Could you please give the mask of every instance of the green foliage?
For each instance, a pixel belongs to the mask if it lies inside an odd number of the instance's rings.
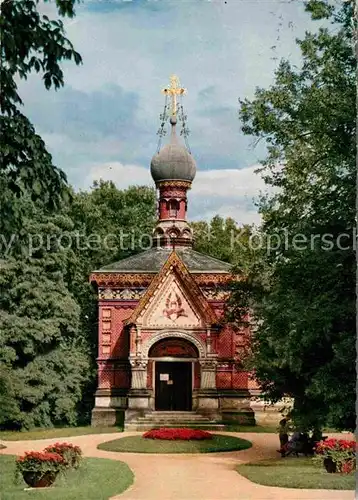
[[[354,56],[351,24],[347,21],[352,13],[346,6],[339,12],[322,11],[322,2],[313,1],[307,4],[314,18],[321,18],[329,14],[334,23],[334,30],[320,28],[315,34],[307,33],[304,40],[298,40],[303,60],[302,68],[296,70],[286,61],[280,62],[274,85],[267,90],[257,89],[254,101],[241,100],[241,116],[244,132],[266,140],[269,151],[262,170],[266,183],[274,187],[276,192],[261,200],[260,209],[264,221],[261,230],[265,244],[252,263],[246,283],[238,283],[232,306],[232,316],[239,321],[249,312],[255,329],[250,362],[267,398],[275,402],[284,396],[294,397],[293,417],[298,425],[308,428],[325,425],[349,429],[355,429],[355,347],[355,279],[354,237],[355,219],[355,176],[356,134],[355,121],[356,97],[355,75],[356,63]]]
[[[2,427],[30,428],[37,426],[49,426],[61,424],[74,424],[77,420],[77,406],[82,397],[82,388],[87,376],[88,366],[88,348],[86,340],[79,330],[80,309],[74,298],[68,289],[68,282],[72,280],[75,257],[71,249],[67,250],[58,246],[55,237],[72,227],[72,222],[61,214],[50,216],[33,205],[28,199],[20,203],[26,205],[27,216],[24,220],[23,239],[20,243],[21,253],[9,256],[1,261],[2,273],[0,279],[0,364],[13,391],[13,403],[2,413]],[[43,235],[52,235],[53,239],[39,243]]]
[[[60,201],[68,197],[68,190],[66,186],[66,177],[63,171],[53,165],[51,156],[48,152],[43,141],[27,118],[20,111],[16,111],[10,116],[0,116],[0,128],[2,140],[0,147],[0,182],[18,196],[22,195],[25,191],[30,192],[33,200],[41,199],[51,209],[59,206]],[[15,215],[9,206],[9,215]]]
[[[42,75],[45,87],[59,89],[64,83],[61,63],[66,60],[73,60],[77,64],[81,64],[81,58],[65,35],[62,20],[51,20],[45,15],[41,15],[38,9],[39,0],[4,0],[1,5],[0,27],[1,33],[1,53],[0,76],[1,86],[0,109],[0,128],[2,140],[0,147],[0,182],[18,195],[25,192],[30,193],[33,199],[40,199],[47,203],[49,207],[58,207],[61,201],[68,193],[65,174],[53,165],[51,156],[47,151],[43,141],[27,118],[18,109],[22,103],[17,84],[18,79],[26,79],[29,74],[34,71]],[[74,0],[55,0],[59,16],[74,17]],[[12,207],[8,207],[8,215],[14,218],[15,214],[10,212]]]
[[[82,458],[82,451],[80,447],[66,442],[58,442],[47,446],[44,450],[44,452],[55,453],[59,454],[63,459],[64,463],[64,467],[68,469],[71,468],[78,468],[81,464]]]
[[[223,261],[244,266],[246,262],[252,260],[253,251],[249,247],[249,239],[252,233],[252,228],[248,225],[239,227],[234,220],[230,218],[224,219],[217,214],[209,223],[204,221],[190,223],[194,233],[194,249],[198,251],[216,258]]]
[[[121,191],[112,182],[99,181],[95,182],[90,192],[80,192],[74,196],[69,213],[75,224],[76,231],[81,235],[81,259],[87,266],[86,270],[88,274],[95,269],[143,250],[149,245],[149,237],[152,233],[156,218],[156,195],[154,189],[143,186],[133,186]]]
[[[7,428],[27,428],[88,423],[93,405],[93,395],[96,388],[96,367],[98,327],[96,294],[89,282],[89,275],[94,269],[139,251],[140,234],[151,234],[155,216],[155,193],[151,188],[133,187],[120,192],[112,183],[99,182],[89,193],[73,194],[72,204],[64,205],[56,214],[46,209],[45,204],[31,200],[31,196],[16,198],[10,189],[4,190],[3,197],[21,217],[22,223],[8,252],[3,251],[0,308],[0,367],[0,397],[3,404],[0,415],[0,426]],[[135,229],[135,238],[125,242],[126,250],[121,247],[121,232],[131,233]],[[110,247],[106,246],[106,238],[110,233],[114,237],[107,240]]]
[[[21,416],[18,402],[16,401],[15,392],[13,384],[13,380],[12,375],[10,369],[6,367],[3,363],[0,363],[0,427],[4,425],[8,421],[10,414],[13,421],[19,421]]]
[[[1,8],[0,28],[2,36],[1,69],[2,94],[0,104],[2,113],[9,115],[16,111],[16,105],[23,103],[17,91],[16,76],[25,79],[33,71],[42,74],[46,88],[53,86],[57,89],[64,84],[63,75],[60,64],[64,60],[74,60],[76,64],[81,64],[81,57],[74,49],[72,44],[65,36],[62,20],[51,20],[45,15],[41,15],[38,10],[39,0],[3,0]],[[59,16],[73,17],[75,0],[55,0]]]

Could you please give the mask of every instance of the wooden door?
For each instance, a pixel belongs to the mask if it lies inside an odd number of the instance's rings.
[[[190,411],[192,407],[192,362],[155,362],[155,409],[163,411]]]

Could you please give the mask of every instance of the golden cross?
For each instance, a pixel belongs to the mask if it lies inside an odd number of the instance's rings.
[[[183,95],[187,92],[185,88],[181,88],[180,85],[179,79],[176,75],[172,75],[170,78],[170,86],[162,90],[162,94],[163,93],[170,96],[172,100],[172,116],[175,116],[177,112],[177,100],[176,102],[177,95]]]

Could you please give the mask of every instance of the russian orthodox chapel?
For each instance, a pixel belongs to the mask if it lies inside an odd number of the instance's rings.
[[[95,396],[95,406],[92,413],[92,425],[114,425],[124,417],[126,429],[150,428],[157,422],[216,424],[227,421],[254,424],[254,414],[250,406],[249,376],[240,363],[240,353],[248,332],[235,330],[223,321],[225,305],[229,295],[229,284],[233,279],[229,264],[193,250],[193,232],[187,220],[187,194],[196,175],[196,163],[189,149],[178,135],[177,126],[180,121],[186,139],[185,116],[179,99],[184,92],[176,77],[172,77],[170,86],[163,90],[166,100],[162,121],[162,128],[169,118],[171,132],[169,142],[156,153],[151,162],[151,174],[158,192],[158,221],[153,233],[153,243],[150,249],[92,272],[90,280],[98,292],[99,321],[98,342],[98,386]]]

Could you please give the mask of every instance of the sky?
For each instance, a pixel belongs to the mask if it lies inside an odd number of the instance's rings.
[[[265,144],[253,147],[254,138],[243,135],[238,114],[238,98],[253,98],[256,87],[266,88],[273,83],[275,69],[281,58],[289,59],[294,65],[300,65],[300,54],[294,39],[303,37],[305,30],[317,29],[303,8],[303,1],[254,0],[85,0],[76,6],[76,18],[64,21],[67,36],[84,59],[81,66],[68,62],[63,65],[65,86],[58,91],[47,91],[37,74],[19,85],[27,114],[44,140],[57,166],[64,170],[75,189],[89,189],[95,179],[113,180],[120,189],[133,185],[153,185],[149,171],[151,158],[156,153],[158,142],[157,132],[164,103],[162,89],[168,85],[170,74],[176,74],[187,91],[183,101],[190,131],[189,142],[198,169],[189,198],[189,219],[194,220],[208,220],[216,214],[234,218],[239,224],[260,222],[254,201],[266,188],[256,169],[265,156]],[[56,19],[54,1],[40,5],[42,12]]]

